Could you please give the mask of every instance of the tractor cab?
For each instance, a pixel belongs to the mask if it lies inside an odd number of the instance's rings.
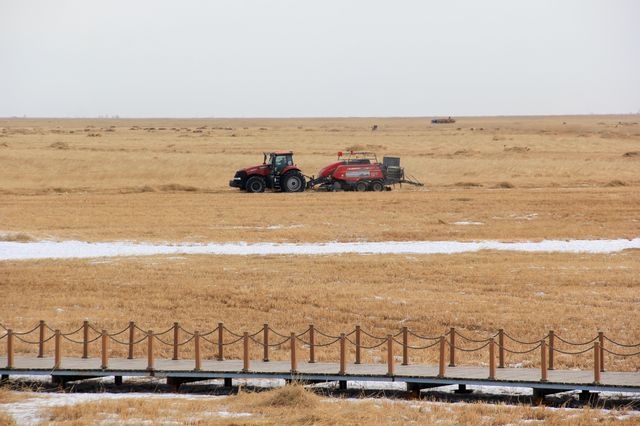
[[[293,153],[289,151],[290,152],[281,152],[263,153],[264,157],[263,164],[270,166],[271,170],[271,174],[280,174],[282,170],[286,167],[290,166],[294,166],[293,157]]]

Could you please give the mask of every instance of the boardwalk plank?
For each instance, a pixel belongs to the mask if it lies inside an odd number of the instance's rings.
[[[147,358],[134,359],[110,358],[108,369],[102,371],[100,358],[63,357],[61,361],[61,369],[53,370],[54,360],[50,357],[41,358],[20,356],[15,357],[13,370],[5,369],[7,361],[6,356],[0,356],[0,370],[2,374],[15,376],[33,373],[60,375],[78,373],[89,373],[102,376],[107,376],[116,372],[120,374],[129,372],[133,375],[152,375],[147,369]],[[178,360],[156,359],[153,374],[178,376],[199,373],[199,377],[235,374],[245,376],[291,375],[291,366],[289,361],[267,361],[251,360],[248,372],[243,372],[243,362],[239,360],[203,360],[199,372],[194,371],[194,360]],[[387,376],[388,368],[386,364],[355,364],[351,363],[346,366],[345,380],[353,378],[406,381],[429,379],[437,379],[438,367],[431,365],[395,365],[395,376]],[[527,368],[497,368],[494,382],[515,385],[540,383],[541,374],[539,369]],[[593,371],[559,370],[549,370],[547,386],[555,384],[572,385],[593,385]],[[458,366],[446,368],[445,380],[459,383],[488,380],[490,370],[486,367],[472,367]],[[640,392],[640,372],[602,372],[600,386],[623,387],[627,390]],[[294,376],[326,376],[336,380],[339,370],[339,364],[322,362],[315,363],[299,362]]]

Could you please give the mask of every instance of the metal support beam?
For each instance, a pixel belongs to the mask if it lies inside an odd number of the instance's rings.
[[[457,394],[468,394],[473,393],[473,390],[469,389],[467,389],[467,385],[465,384],[459,384],[458,387],[458,389],[454,390],[454,393]]]

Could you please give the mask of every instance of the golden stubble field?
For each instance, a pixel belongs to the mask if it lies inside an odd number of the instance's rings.
[[[427,119],[206,119],[102,120],[0,119],[0,236],[9,240],[51,239],[161,241],[278,241],[282,242],[448,240],[526,240],[588,238],[636,238],[640,233],[640,117],[630,116],[462,118],[452,125],[431,125]],[[146,258],[99,261],[88,260],[0,262],[0,277],[5,293],[2,320],[24,326],[37,319],[63,320],[63,326],[88,318],[138,321],[159,327],[173,321],[225,321],[244,327],[263,322],[305,325],[311,320],[335,332],[358,321],[377,329],[397,328],[429,307],[429,315],[414,324],[427,333],[452,325],[467,330],[514,329],[531,337],[551,327],[569,329],[573,335],[590,335],[608,319],[609,330],[623,336],[629,327],[624,318],[634,319],[638,300],[622,289],[634,292],[638,276],[637,251],[615,255],[567,255],[496,253],[443,256],[360,256],[303,257],[214,257]],[[420,188],[407,186],[385,193],[244,194],[226,185],[236,169],[262,161],[261,151],[292,148],[302,169],[309,175],[335,158],[337,150],[370,149],[382,155],[399,155],[406,169],[427,184]],[[540,287],[523,294],[543,292],[546,296],[533,299],[536,309],[525,314],[532,301],[517,298],[527,286]],[[350,300],[371,298],[384,289],[374,307],[365,302],[353,305]],[[577,268],[586,258],[605,266]],[[347,316],[337,315],[342,299],[349,308]],[[530,275],[511,273],[513,263]],[[365,322],[378,315],[390,320]],[[236,300],[238,289],[245,289],[241,300]],[[237,264],[237,271],[220,270]],[[470,297],[467,286],[478,289]],[[459,292],[449,291],[455,282]],[[623,297],[611,305],[611,297]]]
[[[637,236],[640,228],[638,209],[640,202],[640,117],[634,116],[463,118],[453,125],[430,125],[428,119],[376,119],[128,120],[0,120],[0,232],[26,233],[21,237],[88,240],[203,241],[350,241],[359,240],[466,239],[616,238]],[[335,159],[336,152],[347,149],[368,149],[383,155],[399,155],[406,170],[427,184],[421,188],[406,186],[384,194],[364,193],[243,194],[227,186],[236,169],[262,162],[262,151],[292,149],[302,170],[309,175]],[[482,222],[482,226],[463,226],[455,222]],[[374,133],[369,129],[373,123],[380,127]]]
[[[541,339],[550,329],[569,341],[588,341],[601,331],[614,340],[624,343],[640,342],[637,313],[640,260],[637,250],[613,255],[523,254],[491,252],[458,255],[326,256],[178,256],[62,261],[4,262],[0,271],[4,296],[0,302],[0,310],[10,315],[7,320],[16,329],[28,329],[44,318],[51,327],[69,331],[77,329],[86,318],[99,329],[103,327],[113,332],[123,329],[133,319],[144,330],[164,331],[177,321],[187,330],[211,331],[220,320],[235,333],[256,332],[266,323],[283,335],[303,332],[312,322],[320,331],[333,335],[350,332],[357,323],[365,330],[379,336],[397,332],[402,325],[421,335],[436,336],[455,326],[461,334],[477,339],[484,338],[502,328],[511,335],[522,340]],[[580,357],[557,355],[557,365],[589,368],[593,354]],[[635,358],[607,359],[611,368],[636,371],[639,360]],[[411,351],[411,362],[437,362],[437,349]],[[472,365],[487,364],[487,351],[459,355],[460,362]],[[511,357],[508,362],[539,366],[539,352]],[[326,350],[319,349],[319,359],[336,361],[340,355],[335,344]],[[367,361],[383,362],[385,346],[365,353]],[[273,348],[273,358],[289,359],[289,344]],[[224,350],[231,356],[241,357],[243,347],[239,343]],[[81,346],[65,342],[65,353],[80,354]],[[113,354],[126,355],[126,346],[112,345]],[[216,354],[213,344],[205,343],[207,359]],[[251,344],[255,359],[261,357],[261,346]],[[192,356],[192,344],[181,349],[184,356]],[[159,345],[158,350],[169,356],[172,347]],[[16,348],[26,351],[36,349],[20,343]],[[461,341],[461,345],[471,349],[480,345]],[[144,356],[146,346],[138,345],[138,356]],[[366,338],[365,347],[379,342]],[[422,346],[424,342],[413,340],[413,346]],[[100,347],[95,343],[92,350],[96,355]],[[530,348],[512,345],[517,351]],[[302,360],[307,350],[300,348]],[[283,340],[274,335],[272,342]]]
[[[511,240],[633,238],[640,236],[640,117],[634,116],[461,118],[454,125],[432,126],[427,119],[203,119],[106,120],[0,119],[0,240],[74,239],[90,241],[269,241],[288,242],[446,240]],[[311,322],[329,334],[349,330],[356,324],[379,335],[407,326],[423,335],[438,334],[452,326],[470,336],[482,337],[501,328],[522,339],[536,339],[551,329],[571,340],[590,339],[599,329],[622,342],[638,342],[640,253],[630,251],[608,255],[480,252],[476,254],[420,256],[159,256],[140,258],[0,262],[0,321],[17,329],[29,328],[40,318],[61,329],[77,328],[84,318],[115,331],[135,319],[143,328],[164,329],[176,320],[189,330],[213,328],[219,320],[235,331],[254,331],[267,321],[278,331],[302,330]],[[422,188],[404,186],[388,193],[243,194],[226,186],[236,169],[261,162],[263,150],[292,149],[302,170],[310,176],[344,149],[364,149],[401,158],[404,167],[427,185]],[[471,422],[502,415],[481,406],[463,409],[452,418]],[[590,357],[557,357],[557,366],[589,368]],[[637,358],[606,360],[620,370],[636,371],[640,365]],[[372,407],[367,417],[353,417],[353,423],[397,421],[397,417],[376,417]],[[83,422],[83,416],[64,411],[50,420]],[[509,362],[538,366],[538,355],[513,357]],[[436,353],[411,353],[412,362],[435,362]],[[478,366],[486,362],[486,354],[469,354],[464,361]],[[274,350],[274,358],[288,356],[287,346]],[[321,410],[317,421],[331,423],[332,418]],[[367,360],[380,361],[382,354],[370,351]],[[117,406],[99,409],[123,414]],[[240,348],[229,348],[229,355],[240,354]],[[335,354],[321,351],[320,357],[332,358]],[[600,414],[586,413],[584,419],[594,419]],[[337,412],[348,413],[350,409],[342,404]],[[563,414],[548,421],[565,422]]]

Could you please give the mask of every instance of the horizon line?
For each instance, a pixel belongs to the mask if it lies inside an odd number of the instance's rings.
[[[199,119],[229,119],[233,120],[252,119],[284,120],[295,119],[370,119],[374,118],[379,119],[424,119],[448,117],[455,118],[495,118],[510,117],[514,118],[523,117],[585,117],[608,116],[640,116],[640,111],[635,113],[631,112],[623,113],[578,113],[556,114],[498,114],[476,115],[403,115],[373,116],[359,115],[329,116],[151,116],[147,117],[141,116],[121,116],[117,115],[109,116],[13,116],[0,116],[0,120],[25,120],[34,119],[38,120],[45,119],[67,120],[80,119],[128,120],[140,120],[149,119],[153,120],[170,119],[198,120]]]

